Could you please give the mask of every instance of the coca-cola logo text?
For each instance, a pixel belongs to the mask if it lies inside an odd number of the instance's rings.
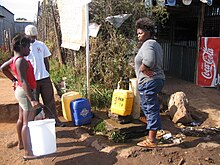
[[[202,58],[203,60],[203,69],[202,73],[201,73],[204,78],[208,79],[212,79],[213,75],[212,72],[213,74],[214,62],[214,57],[213,59],[214,54],[214,50],[211,48],[204,47],[203,50]]]

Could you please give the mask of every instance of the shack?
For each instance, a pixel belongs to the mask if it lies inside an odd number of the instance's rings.
[[[167,10],[169,13],[169,19],[164,26],[159,27],[159,31],[158,38],[164,50],[164,67],[165,71],[171,75],[188,81],[195,82],[196,74],[196,67],[198,55],[199,42],[200,37],[220,37],[220,0],[213,0],[211,5],[202,2],[202,0],[193,0],[189,5],[185,5],[182,0],[176,0],[175,6],[167,6]]]
[[[10,41],[10,35],[11,37],[14,33],[14,14],[7,9],[3,6],[0,5],[0,46],[7,46],[9,41]]]

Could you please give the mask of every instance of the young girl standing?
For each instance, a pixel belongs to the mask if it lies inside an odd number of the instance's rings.
[[[37,158],[33,154],[31,146],[30,133],[29,135],[28,121],[32,121],[34,119],[36,111],[35,110],[39,108],[41,106],[39,102],[35,100],[34,96],[34,92],[36,88],[36,82],[34,76],[33,68],[30,62],[26,60],[25,59],[24,57],[29,55],[30,51],[29,47],[30,45],[30,39],[24,35],[22,34],[17,34],[12,40],[12,48],[14,53],[14,57],[4,63],[1,67],[1,69],[6,76],[14,83],[16,82],[15,92],[15,96],[19,104],[19,117],[17,121],[17,129],[19,145],[19,149],[23,149],[24,148],[25,153],[23,157],[25,160]]]

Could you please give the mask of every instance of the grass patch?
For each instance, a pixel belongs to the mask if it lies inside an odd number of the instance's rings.
[[[95,126],[94,130],[97,134],[97,132],[101,132],[102,134],[106,134],[107,133],[107,129],[106,129],[104,121],[103,121],[99,123]]]

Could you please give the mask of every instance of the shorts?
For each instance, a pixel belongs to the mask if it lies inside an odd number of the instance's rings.
[[[22,87],[18,86],[17,86],[15,90],[15,96],[18,102],[20,107],[25,111],[31,111],[33,109],[29,100],[26,94],[26,93]]]

